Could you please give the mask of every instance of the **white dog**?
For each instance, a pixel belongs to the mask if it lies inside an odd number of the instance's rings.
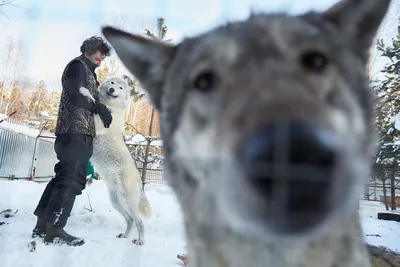
[[[144,227],[141,219],[139,213],[146,217],[151,217],[151,208],[143,190],[140,174],[124,141],[124,123],[125,115],[127,111],[130,97],[130,87],[125,80],[119,77],[111,77],[103,82],[99,88],[99,101],[105,105],[112,113],[113,120],[109,128],[105,128],[103,123],[99,116],[95,115],[96,136],[93,140],[93,155],[91,159],[95,169],[105,181],[108,189],[111,202],[113,206],[125,219],[127,223],[126,231],[116,237],[123,238],[128,237],[134,223],[137,225],[139,238],[132,241],[138,245],[144,245]]]

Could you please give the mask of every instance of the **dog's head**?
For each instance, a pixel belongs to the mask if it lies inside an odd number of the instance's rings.
[[[104,104],[110,108],[116,107],[114,108],[125,108],[130,98],[130,90],[132,89],[128,84],[126,80],[118,76],[114,76],[104,80],[99,87],[99,96],[100,102]]]
[[[103,28],[103,33],[130,72],[141,82],[160,112],[169,178],[180,200],[187,219],[214,228],[220,225],[228,225],[233,231],[265,237],[272,233],[281,236],[307,233],[311,230],[321,229],[330,221],[356,211],[356,204],[368,175],[375,144],[373,101],[366,70],[369,51],[378,28],[387,11],[390,0],[344,0],[324,12],[311,12],[296,16],[282,14],[264,15],[252,15],[247,21],[230,23],[193,38],[186,39],[176,46],[134,35],[109,27]]]

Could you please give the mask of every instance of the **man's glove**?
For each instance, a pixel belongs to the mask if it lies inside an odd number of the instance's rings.
[[[94,113],[98,114],[102,120],[105,128],[109,128],[113,118],[110,111],[109,110],[105,105],[99,102],[96,102],[95,107],[95,111]]]

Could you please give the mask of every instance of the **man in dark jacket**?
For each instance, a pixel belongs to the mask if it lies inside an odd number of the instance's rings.
[[[75,58],[68,63],[62,75],[62,91],[55,134],[56,138],[54,146],[59,162],[54,166],[55,177],[48,183],[34,212],[37,217],[37,223],[32,233],[32,237],[43,236],[46,243],[57,241],[75,246],[84,244],[84,240],[70,235],[64,231],[64,227],[71,212],[76,196],[81,194],[86,184],[86,174],[89,160],[93,152],[92,140],[95,134],[94,114],[98,114],[104,123],[105,128],[109,127],[112,121],[112,116],[110,112],[103,104],[99,103],[97,89],[99,85],[95,71],[105,57],[110,55],[111,47],[100,37],[94,36],[85,40],[80,47],[81,55]]]

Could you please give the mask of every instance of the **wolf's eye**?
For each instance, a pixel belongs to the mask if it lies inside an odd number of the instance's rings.
[[[112,82],[111,80],[111,84],[114,84],[113,80]]]
[[[118,88],[122,90],[123,88],[124,87],[120,87]]]
[[[317,51],[308,51],[310,52],[303,53],[301,56],[301,62],[304,67],[311,71],[319,72],[323,70],[326,66],[328,62],[328,60],[325,55]]]
[[[215,87],[217,82],[217,78],[216,74],[211,71],[208,70],[201,73],[195,78],[193,86],[196,89],[199,91],[206,93],[212,91]]]

